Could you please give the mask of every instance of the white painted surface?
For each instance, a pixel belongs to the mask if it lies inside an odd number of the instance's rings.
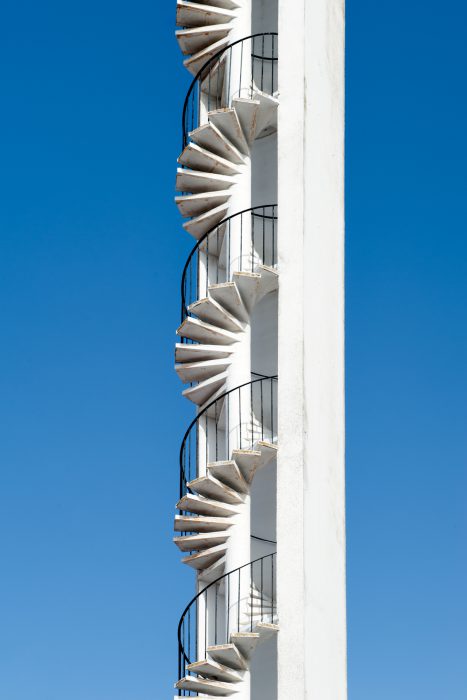
[[[278,599],[281,630],[278,639],[278,699],[343,700],[347,697],[346,680],[345,545],[344,503],[344,228],[343,188],[344,140],[344,0],[279,0],[280,55],[279,68],[279,209],[280,213],[279,264],[282,276],[279,297],[279,375],[278,536]]]

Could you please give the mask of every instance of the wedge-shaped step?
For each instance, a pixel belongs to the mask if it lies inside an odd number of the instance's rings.
[[[233,450],[232,455],[244,478],[247,483],[251,483],[258,467],[261,461],[261,452],[256,450],[249,450],[243,449],[241,450]]]
[[[202,148],[215,154],[236,164],[244,164],[246,159],[235,146],[228,139],[214,123],[208,122],[190,133],[189,135],[192,141]]]
[[[248,668],[248,664],[245,658],[244,658],[235,644],[231,643],[230,644],[210,646],[207,650],[208,653],[211,658],[221,664],[240,671],[247,670]]]
[[[217,8],[208,3],[200,4],[183,0],[177,0],[177,6],[176,25],[183,27],[199,27],[226,23],[233,19],[236,15],[234,11],[226,9]]]
[[[212,398],[220,388],[224,386],[227,378],[227,373],[223,373],[205,380],[194,386],[184,390],[182,393],[183,396],[199,406],[203,406],[206,402]]]
[[[198,678],[194,676],[187,676],[176,683],[175,688],[182,690],[201,693],[205,694],[206,696],[225,697],[232,695],[238,692],[234,684],[213,680]]]
[[[214,360],[210,360],[176,365],[175,369],[181,381],[185,383],[196,382],[201,382],[226,371],[230,364],[230,359],[216,359]]]
[[[234,670],[211,659],[205,659],[207,660],[198,661],[187,666],[187,670],[192,673],[196,673],[208,678],[212,678],[216,680],[234,683],[239,683],[242,679],[242,674]]]
[[[223,306],[226,310],[241,321],[246,322],[249,320],[249,313],[244,304],[241,296],[235,282],[227,282],[223,283],[210,285],[208,290],[211,297],[213,299]]]
[[[203,4],[229,10],[234,10],[241,7],[241,0],[203,0]]]
[[[197,532],[201,533],[216,532],[227,530],[233,525],[229,518],[206,516],[195,516],[175,515],[174,530],[180,532]]]
[[[256,138],[262,138],[276,132],[277,130],[277,113],[279,102],[279,100],[275,97],[259,91],[255,93],[255,100],[259,102],[260,106],[258,110],[256,125]]]
[[[224,307],[211,297],[206,297],[195,302],[188,307],[189,312],[194,314],[203,321],[214,325],[229,331],[237,333],[242,332],[245,328],[244,324],[228,311]]]
[[[216,126],[235,147],[244,155],[248,155],[250,150],[249,144],[245,136],[237,114],[236,110],[232,108],[224,108],[216,110],[210,111],[208,115],[209,121]]]
[[[195,238],[198,240],[206,233],[210,231],[224,219],[227,214],[229,206],[228,204],[224,204],[198,217],[194,218],[187,222],[183,223],[183,228]]]
[[[180,213],[184,217],[189,217],[198,216],[230,200],[231,194],[229,190],[209,192],[195,194],[183,195],[175,197],[175,201]]]
[[[224,191],[231,187],[236,180],[231,176],[208,173],[201,171],[180,168],[177,169],[176,184],[176,190],[180,192],[200,193],[211,192]]]
[[[187,29],[177,30],[175,34],[181,50],[184,55],[189,55],[194,54],[222,39],[228,36],[232,28],[232,24],[218,24],[220,25],[207,26],[191,28]]]
[[[233,505],[244,503],[244,496],[233,489],[227,486],[211,475],[206,476],[200,477],[188,483],[188,487],[193,491],[199,495]]]
[[[225,345],[230,345],[238,341],[239,335],[192,317],[187,317],[176,331],[179,336],[203,343]]]
[[[260,106],[259,100],[252,100],[244,98],[234,98],[232,101],[232,105],[236,110],[243,132],[248,143],[251,144],[255,138],[258,113]]]
[[[266,441],[259,441],[254,446],[254,450],[233,450],[231,454],[247,483],[251,483],[256,472],[266,466],[277,454],[277,445]]]
[[[206,97],[208,95],[208,110],[220,107],[222,103],[225,76],[226,72],[226,62],[227,52],[222,52],[218,59],[214,59],[206,68],[206,72],[201,74],[199,91]]]
[[[219,461],[208,464],[208,473],[237,492],[244,494],[249,493],[249,486],[235,461]]]
[[[235,515],[239,512],[236,508],[223,502],[204,498],[194,494],[187,494],[182,497],[176,506],[178,510],[207,516],[222,517],[226,517]]]
[[[228,37],[224,37],[212,44],[202,49],[198,52],[194,54],[189,58],[184,60],[184,66],[189,70],[192,75],[196,76],[203,67],[221,51],[228,45],[229,41]]]
[[[198,577],[202,580],[203,584],[207,584],[212,582],[223,576],[225,572],[226,562],[226,556],[224,555],[216,561],[210,566],[205,569],[198,571]]]
[[[220,360],[229,358],[234,351],[232,347],[225,346],[185,343],[177,343],[175,350],[175,358],[176,362],[187,362],[189,363]]]
[[[261,641],[264,641],[272,636],[273,636],[279,632],[279,624],[262,622],[256,626],[256,632],[259,633]]]
[[[269,266],[263,265],[259,265],[255,268],[255,272],[261,274],[260,294],[260,298],[262,298],[271,292],[277,290],[279,285],[279,275],[278,271],[274,268]]]
[[[193,535],[179,536],[174,538],[174,542],[182,552],[189,552],[197,550],[201,551],[210,548],[223,544],[227,541],[229,535],[225,532],[219,533],[208,533]]]
[[[195,170],[224,175],[233,175],[241,173],[242,166],[235,164],[228,160],[210,151],[199,146],[195,142],[190,142],[185,148],[179,157],[178,162],[193,170]]]
[[[225,554],[227,548],[226,544],[221,544],[191,555],[182,559],[182,563],[186,564],[198,570],[204,569],[209,567]]]
[[[259,641],[260,637],[259,633],[253,632],[236,632],[230,634],[230,642],[234,644],[245,659],[249,660],[251,657]]]
[[[249,272],[233,272],[233,280],[237,286],[245,306],[250,313],[255,305],[257,303],[268,294],[273,291],[277,290],[279,277],[277,270],[268,266],[258,265],[253,273]]]

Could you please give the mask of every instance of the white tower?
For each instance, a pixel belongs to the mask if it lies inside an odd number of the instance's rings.
[[[176,543],[184,555],[182,561],[196,571],[196,591],[179,620],[179,678],[175,685],[179,696],[235,697],[239,700],[346,700],[345,526],[344,493],[344,229],[343,200],[344,58],[344,0],[177,0],[177,38],[193,79],[183,108],[183,149],[178,161],[176,202],[195,243],[183,271],[181,341],[176,346],[176,371],[188,387],[182,393],[198,407],[180,450],[180,494],[175,521]]]

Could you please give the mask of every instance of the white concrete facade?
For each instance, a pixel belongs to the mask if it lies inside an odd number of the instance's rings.
[[[344,414],[344,0],[278,0],[281,56],[279,67],[280,104],[278,133],[279,163],[279,204],[282,231],[287,230],[287,238],[279,237],[279,266],[282,274],[279,301],[279,437],[281,448],[278,457],[278,602],[281,622],[278,659],[278,698],[318,698],[322,700],[346,700],[346,666]]]
[[[175,685],[179,696],[227,697],[234,694],[237,700],[346,699],[346,674],[344,458],[344,291],[343,135],[344,119],[344,0],[177,0],[177,38],[194,80],[184,105],[184,149],[179,159],[176,203],[196,244],[185,266],[182,281],[182,323],[177,332],[182,342],[176,345],[176,371],[186,385],[183,395],[197,405],[196,416],[185,434],[180,453],[180,489],[175,542],[184,555],[182,561],[196,571],[195,596],[181,617],[179,629],[179,679]]]

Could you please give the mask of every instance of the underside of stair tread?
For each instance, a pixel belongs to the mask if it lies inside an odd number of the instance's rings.
[[[231,187],[235,181],[234,177],[226,175],[222,175],[193,170],[186,168],[178,168],[176,179],[176,190],[180,192],[189,192],[195,194],[201,194],[207,192],[223,191]]]
[[[217,7],[223,9],[234,10],[242,6],[240,0],[199,0],[205,5]]]
[[[238,165],[245,164],[245,158],[236,147],[228,139],[218,127],[214,123],[210,121],[194,130],[189,135],[193,142],[199,146],[213,153]]]
[[[247,483],[251,483],[256,472],[266,466],[277,454],[277,444],[266,441],[258,441],[252,450],[232,450],[232,457],[237,464],[241,472]]]
[[[224,204],[208,212],[183,223],[183,228],[195,238],[198,240],[206,233],[212,229],[224,219],[229,208],[229,204]]]
[[[234,316],[217,301],[212,297],[207,297],[196,301],[188,307],[189,312],[194,314],[203,321],[220,327],[224,329],[235,333],[242,332],[245,327],[244,323]]]
[[[227,532],[215,532],[211,533],[206,533],[194,535],[185,535],[174,537],[174,542],[182,552],[190,552],[196,550],[203,550],[223,544],[226,542],[229,536]]]
[[[197,27],[214,25],[219,24],[224,24],[231,21],[236,15],[234,11],[222,8],[220,2],[218,8],[208,3],[196,3],[185,0],[177,0],[177,7],[176,24],[181,27]]]
[[[226,560],[226,556],[224,555],[221,557],[210,566],[204,569],[198,571],[198,575],[199,579],[204,584],[210,583],[216,580],[220,577],[225,573]]]
[[[226,358],[227,359],[218,359],[195,362],[178,364],[174,367],[177,373],[182,382],[186,383],[193,382],[200,382],[225,372],[230,365],[230,359]]]
[[[224,386],[227,378],[227,372],[222,373],[214,376],[200,382],[195,386],[185,389],[182,393],[183,396],[199,406],[203,406],[218,390],[220,388]]]
[[[200,193],[176,196],[175,201],[181,215],[186,218],[191,217],[198,216],[228,201],[232,193],[228,190],[222,190],[220,191],[206,192]]]
[[[186,667],[191,672],[199,675],[217,680],[236,683],[242,681],[242,674],[235,670],[229,667],[219,663],[211,659],[207,659],[190,664]]]
[[[176,683],[174,688],[204,693],[210,696],[216,696],[223,697],[231,695],[237,692],[235,684],[213,680],[198,678],[194,676],[187,676]]]
[[[183,65],[189,70],[192,75],[196,76],[203,67],[209,61],[224,48],[229,45],[229,39],[226,35],[210,45],[205,47],[188,58],[184,60]]]
[[[249,144],[245,136],[236,111],[233,107],[210,111],[208,114],[208,120],[217,127],[241,153],[245,155],[249,154],[250,149]]]
[[[232,525],[231,518],[210,516],[184,516],[176,515],[174,523],[174,530],[181,532],[195,532],[204,533],[228,530]]]
[[[197,341],[211,343],[216,343],[220,345],[230,345],[239,341],[238,334],[226,330],[200,320],[189,316],[183,322],[177,330],[177,335]]]
[[[221,502],[211,499],[204,498],[195,494],[185,494],[176,505],[177,509],[181,511],[202,515],[220,517],[225,517],[235,515],[239,512],[236,508],[223,502]]]
[[[228,486],[240,493],[247,494],[249,491],[249,486],[242,474],[236,462],[232,460],[233,461],[221,461],[209,463],[207,466],[209,473]]]
[[[210,498],[233,505],[244,503],[244,495],[227,486],[210,474],[209,475],[198,478],[188,483],[188,487],[193,491],[204,497]]]
[[[193,142],[189,142],[179,157],[178,162],[182,165],[194,170],[223,175],[237,175],[241,173],[242,166],[234,163],[210,151],[199,146]]]
[[[185,343],[177,343],[175,349],[175,358],[176,362],[185,363],[197,363],[220,360],[229,358],[235,350],[230,346],[225,346]]]
[[[248,670],[248,665],[247,660],[244,658],[235,644],[231,643],[229,644],[209,646],[207,650],[210,657],[216,661],[236,670]]]
[[[255,91],[255,100],[260,103],[257,116],[255,138],[262,138],[277,131],[277,109],[280,101],[275,97],[260,91]]]
[[[204,569],[210,566],[225,554],[227,548],[227,544],[220,544],[193,554],[182,559],[182,563],[187,564],[193,568],[198,569]]]
[[[196,53],[225,37],[227,37],[232,29],[232,25],[228,23],[226,24],[221,24],[183,29],[176,31],[176,37],[183,55],[191,55]]]

